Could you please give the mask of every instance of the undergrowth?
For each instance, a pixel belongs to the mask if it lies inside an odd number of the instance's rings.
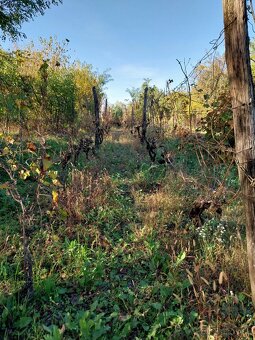
[[[254,324],[254,313],[250,297],[242,208],[238,198],[226,196],[221,219],[209,212],[205,216],[205,223],[199,228],[194,227],[189,217],[189,211],[194,200],[203,194],[202,187],[215,185],[213,180],[207,184],[201,175],[201,169],[191,145],[181,146],[179,139],[169,140],[168,146],[175,154],[175,171],[162,165],[151,164],[143,147],[131,136],[124,133],[119,142],[108,139],[102,146],[98,156],[87,161],[82,155],[76,167],[70,167],[66,190],[59,193],[58,205],[49,206],[45,200],[43,224],[35,223],[30,232],[30,248],[33,258],[33,267],[35,294],[32,299],[26,299],[18,293],[23,284],[22,243],[19,229],[18,206],[0,189],[1,209],[0,264],[0,338],[5,339],[206,339],[251,339],[251,329]],[[51,157],[58,157],[62,149],[66,147],[66,142],[56,139],[48,142]],[[237,184],[236,170],[233,166],[225,183],[230,191],[236,190]],[[226,169],[222,164],[217,165],[209,164],[206,170],[223,179]],[[31,183],[28,178],[19,188],[23,196],[28,196]],[[177,173],[181,170],[182,174],[195,181],[186,181]]]

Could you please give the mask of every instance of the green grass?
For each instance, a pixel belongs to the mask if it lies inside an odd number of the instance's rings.
[[[120,141],[105,140],[97,157],[93,157],[88,161],[82,155],[76,170],[69,166],[68,196],[60,196],[58,207],[43,206],[44,218],[42,226],[36,218],[30,234],[30,247],[33,257],[35,293],[33,299],[26,300],[18,293],[23,284],[22,260],[23,256],[16,206],[4,191],[0,190],[1,207],[0,276],[0,338],[7,339],[191,339],[250,339],[250,330],[254,323],[253,308],[250,301],[242,215],[237,212],[238,199],[233,200],[223,208],[222,222],[207,213],[203,231],[195,229],[188,216],[193,201],[203,193],[203,189],[186,182],[171,170],[161,165],[151,164],[145,149],[131,136],[124,134]],[[175,168],[198,182],[201,177],[201,168],[191,145],[178,149],[180,140],[168,140],[168,148],[175,152]],[[66,141],[56,139],[48,141],[52,157],[59,157],[60,151],[66,148]],[[209,165],[213,177],[224,178],[224,165]],[[234,167],[228,176],[227,188],[235,190],[237,181]],[[32,183],[28,180],[19,183],[19,192],[29,196]],[[218,230],[220,222],[227,228],[223,236]],[[221,271],[225,276],[219,282]]]

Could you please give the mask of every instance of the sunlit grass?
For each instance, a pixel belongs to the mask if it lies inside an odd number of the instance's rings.
[[[0,311],[1,315],[0,334],[3,338],[62,339],[193,339],[248,339],[253,321],[246,256],[242,210],[237,198],[224,205],[221,222],[225,229],[222,239],[217,241],[214,227],[219,224],[211,211],[205,213],[206,222],[203,227],[207,237],[202,237],[189,218],[189,212],[195,199],[203,194],[202,188],[185,181],[177,172],[161,165],[151,164],[145,150],[134,137],[122,132],[118,141],[109,136],[102,146],[97,158],[93,157],[87,162],[82,156],[76,169],[71,169],[67,189],[59,199],[59,204],[48,218],[44,226],[36,226],[31,233],[30,248],[32,253],[35,287],[35,298],[28,302],[22,300],[17,291],[23,286],[22,259],[22,246],[17,228],[5,227],[1,232],[0,269]],[[187,176],[199,180],[198,164],[192,168],[196,160],[185,161],[189,150],[178,151],[178,141],[168,142],[178,155],[176,162]],[[50,145],[55,156],[65,145],[51,140]]]

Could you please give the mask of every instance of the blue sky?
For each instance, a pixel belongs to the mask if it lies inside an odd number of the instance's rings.
[[[68,37],[72,58],[92,64],[100,73],[109,68],[113,81],[107,84],[107,93],[110,103],[128,98],[127,88],[140,86],[144,78],[152,78],[151,83],[163,88],[167,79],[174,79],[173,87],[182,80],[183,76],[175,58],[190,60],[190,68],[198,61],[210,47],[210,42],[218,36],[223,27],[222,8],[222,0],[63,0],[63,4],[47,11],[44,16],[36,18],[32,21],[23,25],[22,30],[27,36],[27,40],[21,43],[25,44],[32,40],[36,41],[39,36],[45,37],[56,36],[61,41]],[[222,53],[224,45],[219,49]],[[8,43],[3,45],[8,47]]]

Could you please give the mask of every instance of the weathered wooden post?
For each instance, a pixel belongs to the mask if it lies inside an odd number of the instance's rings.
[[[93,93],[94,104],[95,122],[95,148],[98,149],[99,149],[100,141],[100,125],[99,108],[99,103],[96,88],[94,85],[92,89]]]
[[[254,88],[250,64],[249,45],[247,22],[247,13],[246,0],[223,0],[224,23],[225,35],[225,52],[232,99],[232,106],[235,137],[236,159],[246,215],[246,226],[247,250],[252,298],[253,303],[255,306],[255,144],[255,113]]]
[[[134,101],[132,101],[131,116],[131,130],[133,133],[135,120],[134,117]]]
[[[41,126],[41,123],[42,117],[45,117],[45,114],[47,110],[48,102],[48,76],[49,76],[48,72],[49,65],[47,60],[43,60],[43,62],[40,67],[39,71],[40,81],[41,79],[40,90],[40,114],[41,118],[38,119],[38,127],[40,130]],[[55,120],[57,130],[59,129],[58,124],[58,119],[57,122]]]
[[[148,93],[148,87],[146,86],[144,90],[144,98],[143,113],[142,126],[142,130],[141,143],[145,143],[144,142],[146,138],[147,124],[147,109]]]

